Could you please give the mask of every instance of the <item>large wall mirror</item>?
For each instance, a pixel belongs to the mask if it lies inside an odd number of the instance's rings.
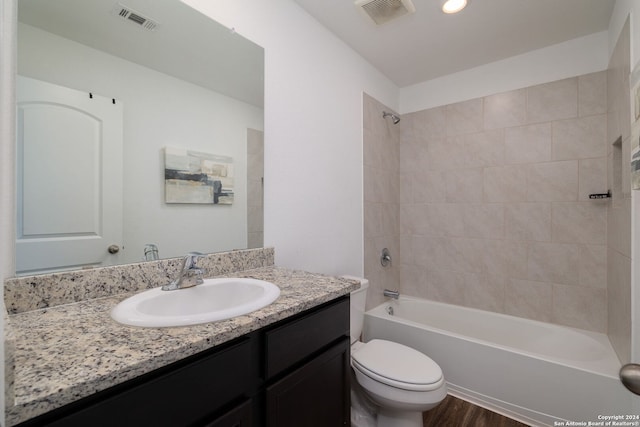
[[[191,251],[207,253],[262,246],[264,49],[177,0],[18,0],[18,69],[17,92],[18,114],[17,168],[18,172],[16,266],[18,275],[138,262],[156,257],[149,245],[154,245],[160,258],[177,257]],[[166,146],[173,154],[183,152],[184,171],[194,167],[192,154],[233,159],[223,173],[233,181],[233,204],[168,203],[165,197]]]

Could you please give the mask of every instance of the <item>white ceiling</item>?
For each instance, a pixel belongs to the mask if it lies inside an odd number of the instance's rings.
[[[215,91],[258,107],[263,108],[264,89],[264,49],[249,41],[178,0],[167,1],[115,0],[20,0],[18,14],[19,21],[158,71]],[[118,5],[123,5],[142,15],[154,20],[159,24],[154,31],[148,31],[129,21],[121,19],[114,11]]]
[[[470,0],[466,9],[455,15],[447,15],[440,12],[440,0],[413,0],[416,10],[414,14],[403,16],[380,26],[373,24],[354,4],[353,0],[294,0],[317,20],[351,47],[400,87],[407,86],[576,38],[607,30],[615,0]]]

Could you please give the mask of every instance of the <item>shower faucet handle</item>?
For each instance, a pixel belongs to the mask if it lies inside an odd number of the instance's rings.
[[[392,260],[389,249],[385,247],[382,251],[380,261],[382,266],[385,267],[390,266],[392,262]]]

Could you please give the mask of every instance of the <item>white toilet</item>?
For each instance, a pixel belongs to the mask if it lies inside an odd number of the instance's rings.
[[[359,341],[363,325],[367,291],[369,284],[367,279],[348,277],[361,282],[361,288],[351,293],[351,365],[355,374],[357,385],[352,380],[352,426],[357,427],[422,427],[422,412],[437,406],[446,396],[447,390],[442,371],[436,363],[424,354],[412,348],[390,341],[374,339],[366,343]]]

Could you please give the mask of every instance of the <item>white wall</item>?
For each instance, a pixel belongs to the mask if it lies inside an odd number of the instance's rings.
[[[291,0],[220,0],[213,2],[205,0],[184,0],[189,4],[265,48],[265,245],[275,247],[276,265],[329,274],[363,274],[362,91],[366,92],[393,109],[397,107],[397,87],[322,26]]]
[[[14,200],[15,178],[14,172],[15,156],[15,85],[14,80],[16,57],[15,41],[17,8],[17,4],[13,1],[2,0],[0,4],[0,146],[0,237],[0,288],[1,290],[5,279],[14,275],[15,267],[14,257],[15,239],[15,217]],[[4,396],[5,384],[5,371],[4,354],[5,350],[4,329],[4,314],[0,318],[0,384],[0,396]],[[0,425],[5,425],[5,403],[4,398],[0,398]],[[5,314],[4,297],[0,303],[0,310]]]
[[[631,46],[631,50],[630,54],[631,62],[631,68],[640,61],[640,0],[616,0],[613,12],[610,21],[608,31],[608,46],[609,54],[613,53],[617,41],[627,18],[630,14]]]
[[[118,263],[137,262],[143,260],[143,248],[146,243],[158,244],[161,258],[179,256],[190,251],[210,252],[247,247],[246,146],[248,128],[263,130],[263,110],[203,88],[118,58],[30,26],[20,23],[18,33],[18,73],[27,76],[116,99],[124,104],[124,251],[119,254]],[[235,200],[232,206],[164,204],[164,166],[163,149],[167,145],[234,158]]]
[[[403,114],[485,96],[599,71],[605,70],[608,65],[608,37],[605,31],[529,52],[509,58],[406,87],[400,89],[400,113]]]

